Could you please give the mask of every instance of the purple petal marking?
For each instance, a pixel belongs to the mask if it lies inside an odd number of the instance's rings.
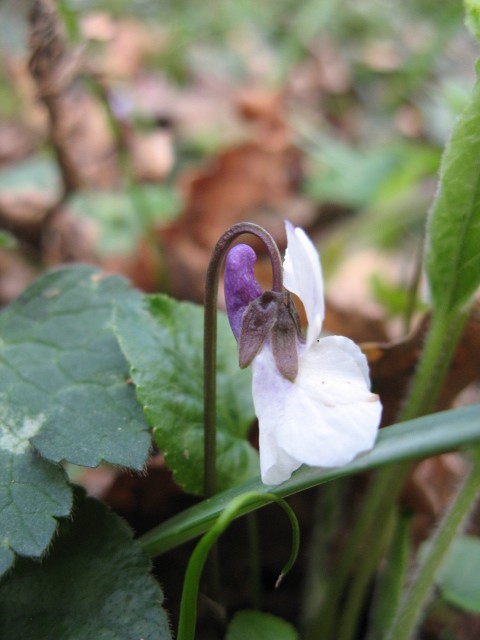
[[[242,321],[242,317],[248,304],[252,301],[260,296],[263,292],[254,275],[254,267],[256,260],[256,254],[250,246],[244,244],[240,244],[233,247],[228,253],[226,259],[224,277],[224,284],[227,313],[232,330],[238,342]]]

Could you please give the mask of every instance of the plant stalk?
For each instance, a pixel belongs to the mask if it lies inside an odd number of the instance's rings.
[[[353,626],[354,611],[359,612],[358,603],[362,603],[371,576],[375,567],[366,568],[370,563],[369,558],[372,544],[384,539],[383,527],[387,528],[389,518],[387,516],[393,509],[402,489],[411,467],[410,463],[398,464],[381,469],[373,478],[359,516],[349,537],[332,580],[326,600],[316,620],[312,623],[309,638],[321,640],[334,640],[342,615],[340,615],[340,604],[343,597],[349,580],[354,573],[352,584],[344,607],[350,611],[348,625]]]
[[[479,491],[480,479],[480,450],[475,450],[471,467],[457,494],[443,518],[430,543],[427,553],[419,565],[412,585],[406,594],[387,636],[387,640],[409,640],[412,636],[429,600],[434,584],[433,580],[455,536],[467,520]]]
[[[372,485],[366,497],[363,514],[357,522],[352,533],[352,542],[348,544],[346,556],[332,594],[332,602],[328,603],[324,614],[326,618],[323,628],[326,640],[332,637],[333,630],[338,622],[338,605],[349,576],[354,574],[353,581],[344,607],[348,622],[344,622],[345,639],[352,637],[353,632],[375,570],[367,555],[359,556],[358,552],[362,539],[364,547],[372,539],[386,541],[386,531],[389,519],[385,514],[390,514],[400,494],[411,468],[408,464],[395,466],[381,471],[373,480]],[[421,416],[433,411],[437,402],[444,379],[468,316],[466,313],[433,314],[423,351],[404,407],[399,419],[403,421]],[[359,566],[353,565],[360,556]]]
[[[337,640],[353,640],[356,636],[358,619],[363,607],[365,595],[378,564],[387,547],[394,529],[396,505],[392,503],[389,508],[388,512],[384,514],[384,521],[380,529],[380,535],[375,535],[370,538],[370,542],[365,552],[361,557],[355,572],[354,579],[351,584],[349,589],[347,602],[342,614],[339,626]]]

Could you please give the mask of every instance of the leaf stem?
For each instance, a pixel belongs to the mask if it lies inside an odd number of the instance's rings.
[[[232,226],[219,239],[213,251],[206,275],[204,325],[204,497],[212,497],[216,492],[216,358],[217,336],[217,310],[218,284],[223,263],[227,252],[234,240],[244,234],[254,235],[262,241],[268,250],[272,267],[272,291],[283,292],[283,275],[281,257],[277,246],[271,235],[259,225],[247,222],[243,222]]]
[[[373,598],[373,605],[370,616],[369,632],[366,640],[382,640],[385,631],[391,623],[403,595],[409,562],[410,554],[411,524],[411,515],[398,508],[396,515],[395,530],[387,554],[386,562],[381,569],[379,578],[376,582]]]
[[[435,574],[445,557],[450,545],[458,531],[466,521],[479,491],[480,477],[480,453],[478,449],[474,454],[471,467],[460,488],[428,546],[428,550],[418,568],[412,585],[406,594],[387,636],[387,640],[409,640],[412,636],[433,590]]]
[[[436,404],[457,343],[468,317],[466,312],[438,313],[433,314],[423,351],[404,407],[399,419],[402,421],[419,417],[432,412]],[[397,466],[380,471],[373,482],[365,503],[365,518],[374,518],[375,530],[370,529],[364,540],[386,541],[386,529],[388,525],[388,516],[397,501],[410,470],[410,465]],[[375,569],[367,554],[360,557],[346,602],[344,612],[347,622],[342,623],[345,630],[344,640],[351,638],[371,579]],[[350,548],[341,582],[345,584],[345,579],[353,569],[353,563],[357,557]],[[362,517],[355,527],[352,536],[355,543],[361,538],[361,530],[366,527]],[[335,609],[329,613],[331,623],[335,621],[331,616],[335,613]],[[383,485],[383,491],[378,485]]]
[[[299,528],[297,519],[290,506],[282,499],[272,494],[260,494],[256,492],[249,492],[240,495],[233,499],[222,512],[213,526],[200,540],[193,552],[188,565],[184,582],[180,610],[177,640],[194,640],[195,635],[197,600],[200,577],[209,552],[219,537],[244,508],[253,501],[256,505],[260,502],[262,506],[275,501],[286,513],[289,518],[292,529],[292,545],[289,558],[280,574],[280,579],[290,570],[294,563],[298,554],[299,542]]]

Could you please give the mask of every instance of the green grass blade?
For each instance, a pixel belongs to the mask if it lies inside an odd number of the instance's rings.
[[[326,470],[304,467],[294,474],[290,480],[278,486],[270,487],[263,485],[258,478],[242,485],[221,493],[183,512],[144,535],[140,540],[146,552],[152,556],[156,556],[200,535],[210,528],[224,508],[237,496],[245,492],[272,493],[280,497],[285,497],[323,483],[404,461],[419,459],[473,445],[480,442],[480,404],[426,416],[382,429],[375,448],[344,467]],[[259,499],[257,503],[252,500],[244,510],[239,511],[238,516],[245,514],[262,506],[265,502]]]

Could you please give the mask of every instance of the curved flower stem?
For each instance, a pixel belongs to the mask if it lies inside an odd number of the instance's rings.
[[[218,241],[213,251],[207,272],[205,290],[204,335],[204,497],[210,497],[216,493],[216,357],[217,335],[217,310],[218,284],[223,263],[227,252],[234,240],[244,234],[254,235],[264,243],[268,251],[272,267],[272,290],[276,292],[283,292],[283,274],[281,257],[277,246],[271,235],[259,225],[247,222],[243,222],[234,225],[227,230]]]
[[[412,636],[428,601],[434,586],[433,580],[437,571],[445,557],[450,545],[458,531],[467,520],[479,491],[480,477],[480,454],[478,449],[474,454],[471,468],[462,483],[453,501],[430,542],[426,556],[422,560],[418,568],[411,587],[407,592],[398,612],[386,636],[387,640],[409,640]]]
[[[289,518],[292,529],[292,543],[291,552],[288,560],[281,572],[277,585],[283,576],[287,574],[293,565],[298,554],[299,542],[299,527],[295,514],[289,505],[282,499],[272,494],[261,494],[257,492],[248,492],[238,496],[229,503],[210,530],[203,536],[195,548],[189,562],[184,582],[180,611],[177,640],[194,640],[195,634],[197,601],[199,581],[208,553],[218,538],[249,502],[268,504],[274,501],[284,510]]]

